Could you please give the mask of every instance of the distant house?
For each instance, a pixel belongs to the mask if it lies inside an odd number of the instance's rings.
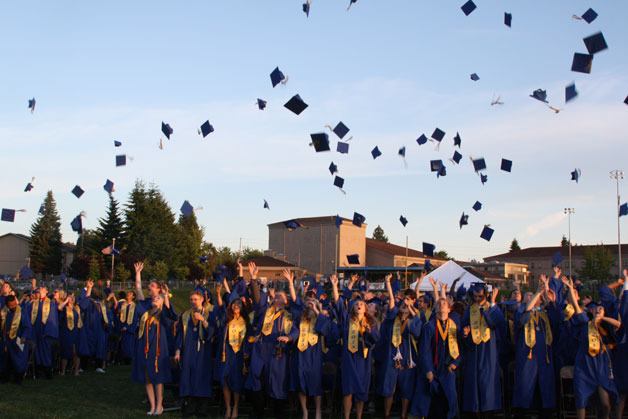
[[[22,267],[30,265],[30,237],[17,233],[8,233],[0,237],[0,275],[5,275],[16,276]],[[63,243],[62,248],[62,271],[67,272],[73,260],[75,249],[75,245],[71,243]]]
[[[242,262],[244,266],[244,277],[250,280],[250,276],[247,265],[250,262],[254,262],[259,270],[258,278],[265,278],[268,280],[283,280],[282,272],[286,269],[288,269],[295,273],[295,277],[298,278],[304,274],[305,270],[285,261],[269,256],[262,256],[258,257],[253,257]]]

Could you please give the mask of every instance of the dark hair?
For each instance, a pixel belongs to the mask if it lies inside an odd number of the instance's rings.
[[[9,295],[5,297],[5,304],[8,304],[9,302],[16,301],[17,299],[15,295]]]

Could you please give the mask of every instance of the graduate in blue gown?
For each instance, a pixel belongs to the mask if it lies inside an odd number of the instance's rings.
[[[620,418],[625,410],[625,404],[628,393],[628,270],[624,268],[620,294],[618,308],[619,318],[622,322],[617,334],[617,347],[611,352],[612,357],[616,384],[619,396],[616,408],[616,413],[615,417]]]
[[[52,379],[52,365],[53,361],[52,346],[54,341],[58,339],[58,315],[57,304],[48,297],[48,292],[47,287],[43,286],[39,288],[39,298],[31,301],[29,309],[32,328],[32,337],[35,344],[35,363],[38,370],[43,371],[47,379]]]
[[[194,415],[201,416],[207,416],[209,399],[212,395],[212,365],[213,359],[211,351],[211,341],[215,328],[215,316],[212,305],[204,305],[204,295],[201,291],[195,290],[190,295],[190,309],[182,313],[177,323],[176,332],[176,351],[173,359],[180,364],[180,373],[179,392],[184,401],[182,411],[184,418]]]
[[[448,301],[441,297],[436,302],[436,311],[434,320],[424,325],[421,335],[419,351],[420,355],[417,376],[417,382],[411,408],[411,415],[429,418],[446,418],[450,419],[458,416],[458,400],[456,384],[456,371],[462,363],[462,332],[459,323],[449,316],[451,307]]]
[[[410,289],[404,296],[403,302],[396,303],[395,294],[391,283],[392,275],[385,276],[385,285],[389,296],[387,311],[383,322],[380,328],[380,336],[379,343],[382,349],[382,355],[377,376],[376,390],[377,394],[385,398],[384,416],[389,419],[395,392],[402,401],[401,417],[406,418],[410,402],[414,394],[416,379],[417,363],[419,362],[418,343],[423,323],[415,306],[416,300],[416,293]]]
[[[515,409],[550,411],[556,408],[555,375],[553,349],[555,325],[552,324],[550,311],[554,310],[555,296],[549,286],[549,279],[543,275],[540,278],[539,288],[535,294],[527,293],[524,304],[515,317],[515,326],[519,337],[516,341],[513,400],[512,404]]]
[[[340,297],[338,290],[338,278],[333,274],[330,278],[332,285],[333,296],[336,306],[342,342],[340,369],[341,379],[341,387],[343,398],[343,407],[345,419],[350,417],[353,404],[355,404],[357,418],[361,419],[365,401],[367,403],[371,379],[371,352],[379,338],[379,330],[375,321],[368,312],[366,303],[361,299],[351,303]]]
[[[17,298],[13,295],[7,295],[4,299],[4,306],[0,311],[0,377],[3,381],[10,379],[12,374],[14,380],[19,384],[23,378],[28,366],[29,354],[29,345],[25,342],[31,337],[31,324],[28,310],[24,310],[18,303]]]
[[[483,284],[474,284],[471,289],[473,303],[465,312],[462,322],[464,341],[463,387],[462,411],[475,413],[495,411],[502,409],[502,397],[499,358],[498,336],[497,329],[499,325],[505,323],[501,311],[496,304],[498,289],[493,287],[490,304],[487,300],[487,292]]]
[[[108,349],[108,337],[113,323],[113,314],[107,305],[107,301],[103,297],[100,290],[94,290],[94,281],[89,278],[86,282],[86,287],[82,290],[78,300],[78,304],[82,312],[83,318],[83,327],[86,328],[86,334],[89,351],[89,355],[95,359],[97,366],[96,371],[104,374],[106,365]]]
[[[136,296],[134,291],[127,291],[124,300],[118,302],[116,306],[116,315],[118,331],[120,336],[120,345],[121,357],[125,362],[130,363],[135,353],[136,338],[136,334],[139,322],[139,317],[137,314],[137,309]]]
[[[61,366],[60,374],[65,375],[66,369],[69,362],[71,361],[72,371],[75,376],[79,376],[80,358],[80,354],[79,350],[83,333],[83,327],[82,314],[79,306],[76,304],[74,294],[66,295],[61,295],[62,302],[58,305],[59,315],[59,338],[60,344]]]
[[[574,321],[578,338],[578,346],[574,368],[574,374],[573,385],[578,418],[584,418],[586,414],[586,407],[591,396],[597,392],[599,401],[599,417],[609,418],[612,399],[617,399],[617,391],[613,376],[613,372],[610,360],[609,346],[614,340],[614,333],[620,326],[620,322],[615,319],[605,317],[604,307],[595,303],[589,304],[590,312],[583,312],[579,304],[577,295],[572,280],[564,278],[563,282],[568,291],[569,301],[575,310]]]

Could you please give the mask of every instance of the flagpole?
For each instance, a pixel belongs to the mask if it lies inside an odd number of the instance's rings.
[[[115,252],[115,238],[113,238],[112,241],[112,249],[111,272],[111,281],[113,284],[114,276],[114,270]]]

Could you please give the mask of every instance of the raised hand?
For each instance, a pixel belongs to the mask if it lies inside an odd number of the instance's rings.
[[[289,283],[293,283],[294,279],[294,273],[292,272],[288,269],[284,269],[282,272],[282,275]]]
[[[204,320],[204,318],[202,314],[198,312],[195,312],[193,315],[194,320],[198,321],[199,322],[203,322]]]
[[[491,295],[491,304],[495,305],[494,304],[496,303],[498,294],[499,294],[499,290],[498,287],[494,286],[493,287]]]
[[[287,336],[279,336],[277,339],[278,342],[283,343],[288,343],[290,340],[291,339]]]
[[[434,278],[430,276],[429,279],[428,277],[429,282],[434,289],[437,289],[437,282]]]
[[[387,274],[385,277],[385,282],[386,284],[390,284],[391,280],[393,275],[391,274]]]
[[[259,270],[254,262],[249,262],[248,264],[248,268],[250,275],[252,279],[257,279],[257,276],[259,272]]]
[[[337,286],[338,284],[338,279],[337,275],[334,274],[330,276],[330,281],[332,285]]]
[[[140,261],[135,263],[134,262],[134,267],[136,274],[137,274],[141,273],[144,267],[144,263]]]
[[[470,331],[470,326],[464,326],[463,331],[463,336],[466,337],[469,335]]]
[[[87,278],[86,284],[86,288],[88,289],[92,289],[94,285],[94,281],[90,278],[88,280]]]

